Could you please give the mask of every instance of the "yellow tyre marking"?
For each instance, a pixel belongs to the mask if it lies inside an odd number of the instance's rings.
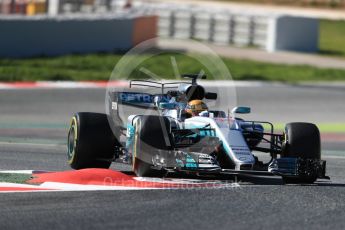
[[[68,160],[68,164],[72,164],[74,160],[75,156],[75,151],[77,142],[78,132],[78,125],[76,117],[73,117],[71,122],[70,129],[70,131],[72,127],[74,130],[74,147],[71,158]]]

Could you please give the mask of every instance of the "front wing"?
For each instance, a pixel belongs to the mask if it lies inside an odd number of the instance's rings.
[[[181,172],[189,174],[204,175],[246,175],[269,176],[276,176],[295,177],[317,175],[317,178],[324,179],[330,179],[325,175],[326,171],[326,161],[313,159],[291,158],[282,158],[274,159],[268,166],[264,166],[260,169],[253,170],[249,169],[245,170],[225,169],[220,167],[213,157],[207,154],[193,153],[186,153],[179,151],[174,154],[174,159],[168,159],[161,155],[157,155],[153,161],[153,168],[158,169],[164,169],[170,172]]]

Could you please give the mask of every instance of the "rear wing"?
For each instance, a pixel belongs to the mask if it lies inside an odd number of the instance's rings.
[[[170,89],[179,88],[177,87],[181,84],[192,84],[189,82],[185,82],[181,81],[175,82],[161,82],[146,80],[131,80],[129,83],[129,88],[131,88],[134,86],[141,86],[155,88],[161,89],[161,93],[164,94],[166,89]]]

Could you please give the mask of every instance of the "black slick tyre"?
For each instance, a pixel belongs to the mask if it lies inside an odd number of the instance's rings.
[[[96,168],[109,168],[115,154],[115,147],[120,145],[110,128],[106,114],[81,112],[74,115],[72,119],[68,135],[68,149],[67,153],[68,159],[68,163],[73,169]]]
[[[141,116],[137,118],[135,125],[135,134],[133,160],[133,170],[136,175],[142,177],[164,177],[167,172],[163,169],[155,169],[152,160],[155,155],[156,154],[161,151],[168,151],[173,148],[171,147],[170,128],[170,121],[166,117],[160,116]]]
[[[320,134],[319,130],[315,124],[307,123],[296,122],[287,124],[285,128],[285,139],[283,147],[283,157],[294,157],[303,159],[320,160],[321,156],[321,147]],[[283,177],[284,183],[314,183],[317,178],[317,174],[313,174],[308,176],[292,177]]]

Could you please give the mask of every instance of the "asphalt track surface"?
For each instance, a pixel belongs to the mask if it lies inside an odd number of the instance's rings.
[[[345,179],[344,175],[345,157],[345,144],[341,142],[323,142],[323,157],[328,163],[328,171],[331,181],[321,181],[313,185],[283,185],[279,177],[265,178],[238,178],[241,187],[222,189],[154,190],[136,191],[55,192],[48,192],[0,194],[0,229],[124,229],[256,229],[269,229],[273,228],[286,229],[345,229]],[[54,89],[49,90],[0,90],[0,170],[20,170],[27,169],[56,171],[67,170],[65,139],[70,116],[77,111],[91,111],[100,112],[104,111],[104,89]],[[248,119],[269,120],[275,122],[303,121],[326,122],[344,122],[345,112],[344,104],[345,90],[341,88],[286,86],[267,85],[262,87],[237,87],[238,104],[251,105],[254,113]],[[128,171],[128,167],[115,164],[111,168]],[[229,178],[230,182],[235,178]]]

